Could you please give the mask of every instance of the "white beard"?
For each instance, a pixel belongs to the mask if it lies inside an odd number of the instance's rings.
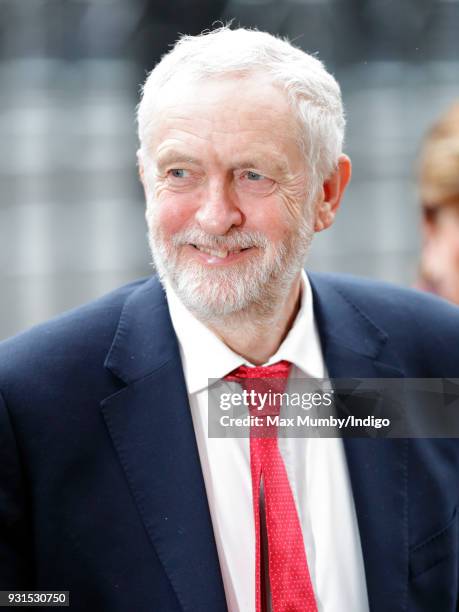
[[[149,227],[149,241],[155,267],[163,284],[167,280],[186,307],[202,321],[221,321],[235,315],[242,315],[252,312],[260,318],[269,318],[286,297],[296,277],[304,266],[311,241],[314,233],[305,214],[299,228],[283,243],[272,245],[261,232],[248,232],[235,230],[224,236],[209,235],[199,229],[189,229],[176,234],[171,239],[165,239],[153,215],[148,215]],[[246,261],[236,262],[230,266],[209,268],[194,260],[188,259],[184,262],[181,253],[181,247],[187,244],[199,244],[213,250],[236,250],[251,247],[257,247],[257,252],[248,256]],[[305,206],[305,211],[309,210],[309,206]]]

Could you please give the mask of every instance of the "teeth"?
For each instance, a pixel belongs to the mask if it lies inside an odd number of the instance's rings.
[[[209,250],[208,253],[213,256],[220,258],[226,258],[228,254],[228,251],[223,251]]]
[[[221,258],[222,259],[227,257],[230,251],[226,250],[222,251],[214,250],[199,246],[197,246],[198,250],[205,253],[215,257]],[[240,253],[240,249],[235,251],[231,251],[231,253]]]

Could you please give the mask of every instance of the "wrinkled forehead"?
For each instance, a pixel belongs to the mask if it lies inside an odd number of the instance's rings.
[[[218,131],[231,133],[251,124],[281,133],[290,138],[299,139],[301,132],[299,123],[289,101],[286,93],[281,86],[273,82],[272,77],[262,73],[250,74],[242,73],[223,76],[188,76],[176,75],[147,99],[143,99],[139,127],[140,137],[143,145],[149,145],[153,136],[165,127],[173,127],[175,123],[191,122],[195,124],[212,122],[213,128]]]

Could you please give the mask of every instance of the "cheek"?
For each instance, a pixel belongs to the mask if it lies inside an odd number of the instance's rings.
[[[305,204],[307,200],[307,194],[303,178],[291,182],[290,184],[282,187],[279,192],[285,217],[290,224],[295,227],[300,223],[304,214]]]
[[[292,229],[293,228],[297,227],[301,220],[303,215],[304,203],[296,198],[291,196],[285,196],[282,198],[284,215],[286,221]]]
[[[256,202],[251,202],[250,206],[244,208],[245,223],[243,229],[261,232],[270,242],[283,242],[292,231],[296,224],[287,208],[288,202],[278,194],[268,197]]]
[[[193,216],[193,208],[190,202],[190,197],[182,194],[167,194],[163,193],[158,200],[152,202],[151,207],[153,209],[153,217],[156,223],[166,235],[172,235],[177,233],[189,226]]]

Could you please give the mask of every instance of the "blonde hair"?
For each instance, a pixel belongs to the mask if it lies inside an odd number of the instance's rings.
[[[457,101],[439,118],[426,135],[422,148],[419,165],[421,198],[425,205],[435,206],[452,203],[459,203],[459,101]]]

